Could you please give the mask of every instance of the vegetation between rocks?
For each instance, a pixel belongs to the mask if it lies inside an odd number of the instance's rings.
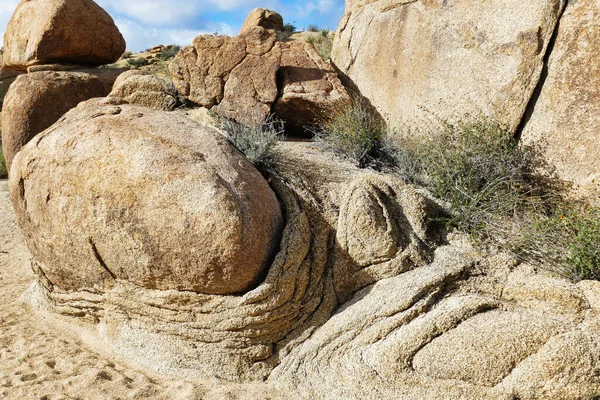
[[[254,164],[263,171],[271,166],[274,161],[274,154],[273,150],[284,136],[284,130],[283,123],[270,115],[264,118],[256,113],[250,113],[249,115],[242,117],[237,121],[221,117],[218,118],[219,122],[219,127],[225,132],[227,137],[234,146],[238,149]]]
[[[127,61],[128,64],[133,67],[141,67],[149,64],[148,60],[146,58],[140,57],[136,57],[138,58],[128,58]]]
[[[1,145],[0,147],[0,179],[4,179],[8,177],[8,173],[5,158],[2,149]]]
[[[293,24],[289,23],[285,23],[283,26],[283,31],[277,31],[277,36],[279,41],[286,41],[290,39],[292,35],[296,30],[296,26]]]
[[[479,116],[454,123],[442,122],[441,130],[428,134],[405,132],[395,136],[394,142],[386,147],[391,155],[397,170],[406,180],[426,188],[446,205],[450,215],[441,219],[449,227],[468,233],[481,246],[492,245],[511,252],[521,259],[575,280],[584,279],[600,279],[600,209],[565,197],[566,186],[551,174],[542,160],[539,146],[522,145],[512,138],[510,130],[488,117]]]
[[[306,42],[313,45],[320,56],[323,60],[327,61],[330,59],[333,43],[332,37],[332,33],[326,29],[318,31],[317,29],[318,34],[311,34],[306,38]]]
[[[161,52],[161,60],[165,61],[169,61],[173,59],[179,52],[182,48],[178,45],[171,44],[173,45],[166,46]]]
[[[492,246],[512,253],[519,259],[552,271],[576,281],[582,279],[600,279],[600,208],[566,197],[567,186],[552,174],[550,168],[542,161],[540,145],[532,146],[520,144],[512,138],[512,132],[493,119],[484,116],[466,117],[455,123],[442,121],[430,132],[418,132],[410,131],[389,133],[381,120],[364,101],[354,97],[352,102],[341,106],[312,130],[316,140],[336,154],[353,161],[360,167],[388,164],[389,168],[408,182],[428,190],[447,209],[447,216],[435,219],[449,227],[469,234],[477,245],[484,247]]]
[[[373,112],[368,104],[358,96],[354,96],[349,103],[340,104],[329,116],[322,118],[318,124],[307,129],[314,134],[314,139],[336,154],[352,161],[359,167],[365,167],[375,158],[385,135],[385,124]]]

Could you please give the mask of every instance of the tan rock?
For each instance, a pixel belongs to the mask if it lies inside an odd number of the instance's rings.
[[[279,96],[273,108],[274,113],[286,123],[286,129],[299,134],[305,133],[304,129],[318,120],[328,117],[343,104],[350,101],[350,97],[338,77],[337,73],[331,65],[323,60],[312,46],[299,42],[281,43],[282,51],[280,66],[277,76],[280,89]]]
[[[142,75],[131,75],[126,79],[117,79],[109,96],[118,98],[130,104],[135,104],[156,109],[165,110],[172,110],[178,105],[178,94],[172,82],[162,78],[152,75]]]
[[[7,92],[12,84],[21,73],[17,71],[15,71],[0,69],[0,110],[2,109],[2,105]]]
[[[590,0],[582,0],[569,3],[561,19],[558,34],[548,62],[548,75],[521,136],[523,143],[541,142],[546,160],[555,167],[559,177],[580,185],[587,196],[596,201],[600,195],[600,142],[597,129],[600,124],[600,67],[598,63],[598,54],[600,50],[600,31],[596,22],[600,16],[600,3]]]
[[[169,66],[177,90],[196,104],[209,108],[219,104],[227,97],[222,108],[225,114],[237,107],[246,107],[259,106],[267,114],[277,95],[276,76],[280,53],[268,54],[275,46],[276,38],[275,33],[259,27],[253,27],[237,37],[202,35],[195,38],[192,47],[187,47],[181,50]],[[255,85],[252,79],[258,80]],[[239,91],[232,94],[231,90]],[[243,112],[241,108],[236,112]]]
[[[412,364],[416,372],[439,379],[446,380],[456,379],[480,385],[492,387],[500,383],[512,370],[514,366],[539,350],[551,337],[570,329],[572,325],[567,320],[548,318],[541,314],[516,313],[496,311],[491,311],[473,317],[460,325],[455,329],[432,341],[417,353]]]
[[[113,20],[105,11],[92,0],[22,0],[8,24],[4,38],[4,65],[11,69],[26,70],[29,66],[55,62],[63,62],[90,65],[98,65],[116,62],[125,50],[125,42]]]
[[[418,128],[433,115],[442,119],[453,119],[469,114],[489,114],[513,129],[518,126],[541,74],[544,57],[564,0],[538,0],[525,2],[518,0],[496,0],[476,3],[465,0],[445,2],[361,0],[346,2],[346,13],[339,26],[333,45],[332,60],[389,123],[392,128],[403,130],[406,126]]]
[[[175,85],[179,92],[198,105],[213,109],[217,114],[240,121],[245,116],[258,111],[266,117],[271,112],[284,121],[289,129],[302,132],[305,125],[312,123],[319,116],[328,115],[333,108],[349,98],[334,69],[320,58],[312,46],[302,43],[278,43],[275,33],[260,27],[250,27],[237,37],[202,35],[194,39],[193,47],[184,48],[174,59],[169,66]]]
[[[35,72],[19,76],[10,89],[3,104],[2,125],[2,134],[3,148],[9,170],[14,156],[20,149],[36,135],[47,128],[59,119],[62,115],[82,101],[95,97],[105,97],[110,91],[113,83],[122,70],[112,69],[100,69],[60,72],[55,71]]]
[[[340,251],[338,257],[348,257],[347,270],[336,272],[337,293],[353,293],[357,290],[382,279],[395,276],[417,266],[426,265],[431,255],[429,244],[434,245],[434,225],[427,222],[428,218],[436,214],[433,207],[409,186],[398,179],[381,175],[368,174],[358,178],[350,184],[344,194],[340,209],[336,238]]]
[[[244,22],[240,30],[240,34],[244,33],[244,32],[250,28],[258,26],[268,29],[272,30],[283,31],[283,19],[281,15],[277,12],[266,9],[260,8],[256,8],[250,13]]]
[[[131,105],[101,105],[102,100],[94,100],[79,105],[19,152],[11,168],[10,191],[20,227],[25,234],[27,243],[45,277],[55,286],[68,290],[109,288],[119,279],[145,288],[227,294],[247,291],[261,280],[279,240],[282,218],[278,200],[260,173],[222,136],[176,113],[167,113]]]

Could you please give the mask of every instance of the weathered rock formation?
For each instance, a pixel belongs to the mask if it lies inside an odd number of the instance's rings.
[[[346,12],[337,30],[332,53],[332,60],[389,123],[392,128],[418,127],[433,114],[443,119],[462,117],[466,114],[490,114],[514,129],[518,126],[541,74],[547,47],[564,4],[565,0],[539,0],[524,2],[517,0],[496,0],[477,3],[462,0],[452,1],[416,1],[394,0],[356,1],[346,0]]]
[[[75,71],[45,71],[33,72],[19,76],[10,88],[4,100],[2,118],[2,137],[3,149],[9,171],[13,158],[19,150],[35,136],[53,124],[65,113],[82,101],[95,97],[105,97],[111,90],[113,83],[122,70],[112,69],[92,69]]]
[[[284,27],[283,19],[281,15],[277,12],[266,9],[260,8],[256,8],[250,13],[244,22],[240,30],[240,34],[243,33],[250,28],[258,26],[267,29],[272,30],[283,31]]]
[[[2,109],[2,105],[7,92],[13,82],[16,80],[17,76],[21,74],[21,72],[9,70],[1,69],[0,67],[0,110]]]
[[[596,197],[600,195],[600,137],[598,129],[600,125],[600,66],[599,62],[600,46],[600,27],[597,22],[600,18],[600,2],[588,0],[581,0],[574,2],[570,2],[561,18],[557,36],[547,66],[547,75],[541,87],[541,92],[532,105],[532,113],[526,123],[521,138],[526,144],[538,141],[544,144],[546,159],[557,168],[557,172],[563,179],[578,183],[590,192]]]
[[[300,43],[278,43],[275,32],[252,26],[237,37],[202,35],[194,39],[193,46],[182,49],[169,66],[176,88],[192,102],[210,109],[225,117],[238,120],[242,116],[258,112],[265,116],[273,112],[292,128],[300,129],[305,125],[314,121],[315,116],[327,115],[336,104],[349,100],[349,96],[331,66],[323,61],[312,46]]]
[[[279,239],[282,217],[277,199],[257,170],[222,136],[176,114],[167,114],[127,105],[98,105],[96,99],[78,106],[20,151],[11,170],[11,196],[20,225],[32,254],[41,264],[41,271],[55,285],[67,290],[80,290],[112,287],[116,278],[150,289],[176,290],[224,294],[243,292],[255,285],[264,272]]]
[[[265,277],[254,289],[235,295],[205,294],[173,290],[156,290],[134,284],[122,276],[106,286],[83,290],[68,290],[40,261],[33,262],[40,278],[31,297],[56,313],[85,319],[117,351],[160,372],[185,376],[210,376],[232,381],[262,381],[300,398],[387,399],[391,398],[430,399],[578,399],[600,389],[595,367],[600,361],[600,286],[593,282],[575,284],[539,273],[503,255],[483,256],[458,237],[449,244],[432,251],[439,243],[439,227],[425,223],[437,208],[393,177],[355,169],[352,165],[341,163],[309,145],[289,143],[282,147],[276,174],[269,179],[285,210],[286,221],[277,252]],[[95,119],[121,118],[126,121],[172,115],[127,105],[117,115],[114,106],[88,104],[70,112],[67,119],[84,109],[108,111]],[[126,257],[120,256],[118,263],[110,260],[123,250],[93,242],[111,271],[122,275]],[[36,147],[32,141],[17,157],[15,163],[31,169],[45,157],[29,162],[25,155]],[[54,130],[60,130],[61,122],[40,136],[40,147],[53,140]],[[93,184],[101,188],[114,175],[101,173]],[[12,176],[10,192],[19,194],[19,180]],[[90,252],[88,259],[95,260],[89,242],[81,242],[81,250]],[[78,201],[98,208],[104,201],[88,199]],[[127,230],[133,219],[122,218],[120,223]],[[75,230],[90,225],[72,221]],[[196,185],[186,189],[187,197],[196,192]],[[37,209],[36,196],[26,195]],[[32,229],[30,240],[41,240]],[[152,226],[138,218],[138,226]],[[181,198],[173,194],[164,199]],[[60,252],[58,243],[52,251]]]
[[[178,105],[178,94],[172,82],[162,78],[135,70],[131,70],[120,75],[115,82],[112,90],[108,96],[120,99],[124,102],[162,110],[172,110]]]
[[[117,60],[125,50],[125,42],[113,20],[105,11],[92,0],[22,0],[8,24],[4,38],[4,64],[7,69],[26,70],[28,66],[61,62],[90,65],[98,65],[111,63]]]

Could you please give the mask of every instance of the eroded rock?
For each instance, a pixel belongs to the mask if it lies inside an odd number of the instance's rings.
[[[536,142],[541,142],[545,160],[554,166],[559,177],[581,186],[586,196],[592,201],[596,201],[600,195],[600,141],[598,135],[598,127],[600,123],[600,67],[598,63],[598,54],[600,50],[600,31],[597,21],[600,16],[600,3],[589,0],[581,0],[569,3],[561,19],[556,40],[548,61],[548,74],[521,136],[523,142],[529,144]]]
[[[517,128],[539,80],[547,47],[564,4],[564,0],[509,1],[497,0],[478,3],[463,0],[450,2],[412,1],[346,1],[346,13],[339,26],[333,46],[332,60],[389,123],[392,128],[405,130],[407,126],[417,131],[434,116],[443,120],[460,118],[466,115],[489,114],[512,129]]]
[[[113,20],[105,11],[92,0],[22,0],[8,24],[4,38],[4,64],[9,69],[26,70],[28,66],[60,62],[90,65],[99,65],[115,62],[125,50],[125,42]]]
[[[11,86],[4,100],[2,118],[2,137],[3,149],[9,171],[13,158],[22,147],[34,137],[57,121],[62,115],[82,101],[95,97],[104,97],[110,92],[113,83],[122,70],[114,69],[92,69],[75,71],[46,71],[34,72],[19,76]]]
[[[184,48],[174,59],[169,67],[177,90],[196,104],[211,109],[222,116],[242,122],[245,116],[259,112],[265,117],[273,111],[290,129],[302,132],[304,126],[313,123],[316,118],[328,115],[338,104],[351,100],[332,66],[324,62],[311,45],[300,43],[278,43],[275,32],[258,27],[250,27],[237,37],[202,35],[194,39],[193,46]]]
[[[44,274],[52,284],[67,290],[79,290],[111,287],[115,280],[124,280],[149,289],[190,291],[222,294],[243,292],[255,285],[263,276],[279,241],[282,219],[279,202],[260,173],[221,135],[177,114],[170,114],[130,105],[102,105],[92,101],[79,106],[21,150],[14,162],[10,180],[11,198],[29,247]]]
[[[283,20],[282,16],[278,13],[274,11],[262,8],[254,8],[248,16],[244,22],[240,31],[241,34],[250,28],[258,26],[271,30],[283,31]]]
[[[162,78],[153,75],[137,74],[127,74],[127,77],[119,77],[115,83],[112,90],[107,96],[120,99],[126,103],[139,105],[161,110],[172,110],[178,105],[178,94],[172,82]]]

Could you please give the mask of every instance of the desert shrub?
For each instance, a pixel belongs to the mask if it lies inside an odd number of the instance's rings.
[[[456,123],[443,123],[440,132],[428,134],[403,134],[398,139],[398,153],[396,157],[396,163],[403,175],[428,188],[433,195],[450,203],[453,216],[447,221],[449,225],[462,229],[474,235],[488,236],[485,230],[490,223],[490,215],[503,216],[516,212],[527,199],[534,198],[540,191],[533,176],[533,149],[525,146],[519,146],[511,137],[511,133],[497,122],[485,117],[480,117],[475,120],[460,121]]]
[[[128,59],[132,57],[133,53],[130,51],[126,51],[122,54],[121,59]]]
[[[283,123],[277,120],[271,115],[264,119],[259,113],[251,113],[240,118],[236,121],[230,119],[219,117],[219,127],[225,132],[227,137],[233,145],[237,148],[254,164],[262,170],[268,169],[274,163],[274,149],[279,141],[283,139]]]
[[[161,60],[166,61],[172,60],[179,52],[182,48],[178,45],[169,45],[164,48],[161,52]]]
[[[530,213],[511,242],[513,251],[524,260],[548,267],[556,272],[573,280],[588,279],[600,280],[600,208],[592,206],[581,201],[559,201],[545,213]]]
[[[323,60],[328,61],[331,56],[333,41],[330,35],[330,30],[322,30],[317,34],[311,34],[305,39],[307,43],[312,44],[315,48]]]
[[[4,179],[8,177],[8,172],[4,155],[2,151],[2,147],[0,145],[0,179]]]
[[[294,33],[296,30],[297,29],[295,25],[291,23],[285,23],[283,26],[284,31],[287,32]]]
[[[149,63],[147,59],[142,57],[137,57],[139,58],[131,58],[127,60],[127,62],[130,66],[135,67],[139,67],[147,65]]]
[[[328,116],[321,118],[317,125],[309,129],[314,135],[315,140],[338,155],[353,161],[360,167],[365,167],[374,159],[377,152],[385,135],[385,125],[379,117],[363,99],[356,96],[349,102],[341,104]]]
[[[482,246],[493,246],[511,252],[519,259],[547,269],[572,279],[600,279],[600,209],[581,202],[567,200],[564,195],[566,186],[552,176],[542,160],[539,146],[520,145],[512,137],[511,131],[491,118],[479,116],[454,123],[443,122],[438,131],[427,134],[408,131],[396,136],[393,145],[384,146],[393,156],[397,171],[406,180],[426,188],[446,206],[449,215],[439,219],[448,226],[470,234],[476,244]]]
[[[314,24],[309,24],[307,30],[311,32],[318,32],[320,29],[318,25]]]
[[[283,26],[283,31],[277,31],[277,36],[279,41],[286,41],[290,39],[292,35],[296,30],[297,29],[295,25],[291,23],[285,23]]]

